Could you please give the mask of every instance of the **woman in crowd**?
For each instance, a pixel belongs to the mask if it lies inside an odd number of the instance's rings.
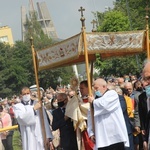
[[[4,128],[7,127],[12,126],[12,122],[11,117],[8,113],[3,110],[3,106],[1,104],[0,107],[0,128]],[[12,141],[12,133],[11,135],[9,131],[5,131],[0,134],[3,146],[4,146],[5,150],[13,150]]]

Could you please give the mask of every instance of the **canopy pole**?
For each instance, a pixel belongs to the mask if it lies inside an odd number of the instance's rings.
[[[88,86],[89,95],[91,96],[92,95],[91,86],[91,81],[89,69],[89,64],[88,55],[87,48],[86,35],[85,30],[83,27],[82,32],[84,47],[84,51],[86,66],[86,72],[87,76]]]
[[[34,69],[35,77],[37,89],[38,99],[38,101],[42,103],[41,99],[41,95],[40,90],[38,78],[37,64],[36,57],[36,53],[34,49],[33,40],[32,36],[30,39],[32,54]],[[42,107],[39,109],[40,114],[41,126],[42,130],[43,140],[45,150],[48,150],[46,143],[46,134],[44,122],[43,110]]]
[[[92,88],[93,76],[93,60],[91,63],[91,70],[90,74],[91,76],[90,75],[91,79],[91,86]],[[92,32],[96,32],[97,30],[95,27],[95,26],[97,23],[98,22],[93,19],[91,23],[92,23],[93,27]]]
[[[146,43],[147,55],[147,59],[150,59],[150,47],[149,34],[149,26],[148,21],[149,17],[147,15],[146,18]]]
[[[92,94],[91,87],[91,80],[89,70],[89,62],[88,58],[87,43],[86,37],[85,24],[85,19],[83,15],[83,11],[84,11],[86,10],[82,7],[79,7],[81,8],[77,11],[81,11],[81,20],[80,18],[82,25],[82,29],[81,27],[82,31],[82,33],[84,48],[85,61],[86,67],[86,71],[88,84],[88,88],[89,96],[93,95]],[[92,104],[90,104],[90,109],[91,113],[92,123],[93,132],[95,132],[94,119],[94,110]]]
[[[91,81],[91,86],[92,88],[93,76],[93,62],[92,60],[91,65],[90,75]]]

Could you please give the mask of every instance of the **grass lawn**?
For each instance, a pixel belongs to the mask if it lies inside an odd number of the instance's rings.
[[[16,150],[22,150],[21,138],[20,133],[18,130],[14,130],[13,141],[13,149]]]

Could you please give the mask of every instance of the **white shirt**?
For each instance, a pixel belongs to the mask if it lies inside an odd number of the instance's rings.
[[[109,146],[110,145],[117,143],[124,142],[125,147],[129,147],[129,143],[127,131],[123,115],[120,104],[118,94],[113,90],[109,90],[101,97],[93,101],[94,111],[94,119],[95,127],[96,149]],[[94,134],[91,128],[91,118],[89,114],[88,123],[88,132],[89,136],[93,135]]]
[[[43,141],[42,130],[41,126],[39,110],[36,111],[36,116],[33,109],[33,106],[29,105],[24,105],[21,103],[17,103],[19,104],[14,105],[14,110],[15,116],[19,124],[20,129],[21,133],[23,148],[23,150],[44,150],[44,145]],[[44,109],[43,111],[43,115],[45,124],[46,138],[53,138],[52,133],[50,129],[46,114],[45,113]]]

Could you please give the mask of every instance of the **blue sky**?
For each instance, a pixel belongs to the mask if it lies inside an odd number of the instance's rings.
[[[103,12],[105,11],[107,7],[109,7],[113,8],[113,1],[116,1],[114,0],[32,0],[34,3],[34,7],[37,8],[36,6],[36,2],[46,2],[48,8],[55,27],[59,38],[64,39],[68,38],[80,32],[81,30],[81,22],[80,20],[81,14],[78,10],[81,6],[85,8],[84,17],[86,18],[85,23],[86,27],[86,31],[89,32],[92,30],[92,26],[91,22],[94,18],[93,14],[90,12],[100,11],[98,12]],[[32,1],[30,0],[3,0],[5,1],[1,1],[0,18],[0,26],[3,26],[8,25],[12,30],[14,41],[19,40],[21,40],[21,6],[25,6],[28,11],[29,7],[29,1]]]

